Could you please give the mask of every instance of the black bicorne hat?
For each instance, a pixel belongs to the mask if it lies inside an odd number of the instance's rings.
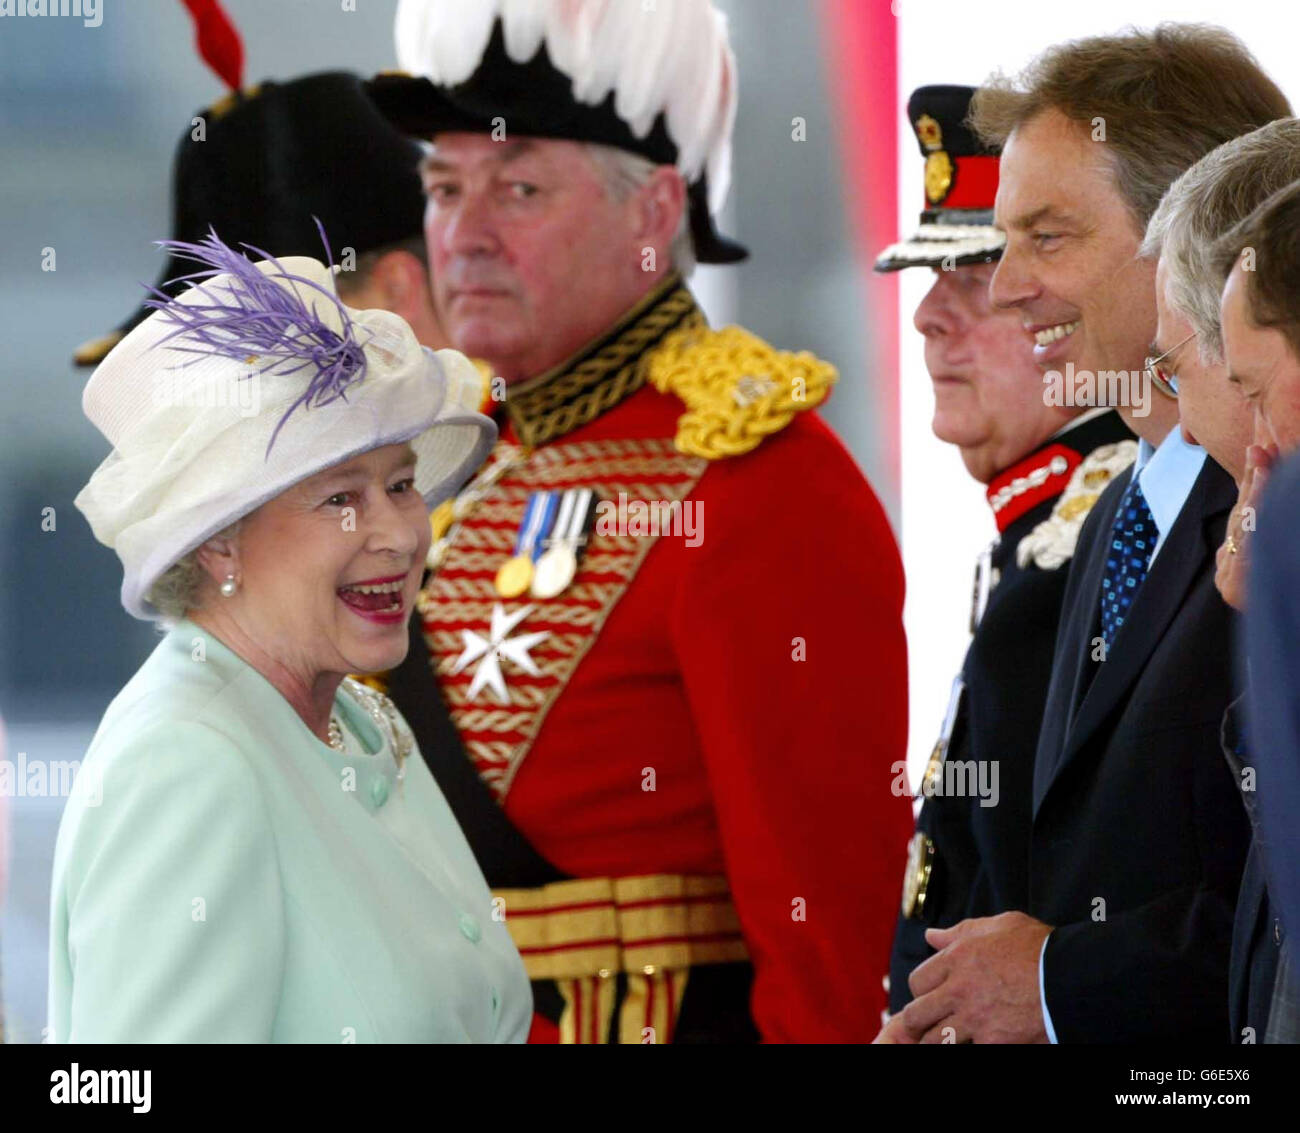
[[[187,129],[177,148],[173,169],[171,238],[196,243],[212,228],[232,247],[247,243],[276,256],[322,256],[322,245],[315,218],[319,218],[337,258],[349,247],[358,255],[421,235],[425,202],[418,170],[421,147],[389,124],[367,96],[361,78],[348,72],[323,72],[284,82],[269,81],[234,92],[194,116],[203,122]],[[142,306],[115,330],[80,347],[73,358],[78,365],[94,365],[150,311]],[[163,286],[166,282],[191,273],[195,265],[169,257],[157,285],[174,294],[185,285]]]
[[[925,161],[926,204],[917,232],[906,240],[886,248],[876,260],[875,271],[888,272],[915,266],[941,267],[993,262],[1000,257],[1005,241],[1004,234],[993,226],[993,212],[998,182],[999,150],[984,147],[966,122],[975,88],[955,85],[934,85],[917,88],[908,101],[908,117]]]
[[[658,164],[677,164],[680,150],[669,133],[664,113],[658,114],[648,132],[640,137],[615,109],[616,95],[612,89],[600,103],[583,102],[574,95],[574,80],[553,64],[544,39],[530,60],[518,63],[508,52],[502,22],[497,19],[478,64],[465,81],[446,86],[402,71],[379,74],[367,86],[379,110],[400,130],[426,140],[441,132],[491,133],[504,122],[509,136],[538,137],[597,143],[629,151]],[[707,171],[688,182],[689,220],[695,256],[700,263],[727,264],[745,260],[748,250],[717,232],[711,215]]]

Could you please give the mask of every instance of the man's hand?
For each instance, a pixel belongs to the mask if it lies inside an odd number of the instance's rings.
[[[1238,611],[1244,611],[1246,602],[1245,586],[1249,567],[1252,534],[1257,523],[1259,502],[1269,473],[1278,453],[1276,446],[1251,445],[1247,451],[1247,463],[1237,502],[1230,515],[1224,542],[1217,551],[1215,584],[1225,602]]]
[[[881,1030],[873,1041],[873,1045],[878,1044],[912,1044],[916,1041],[907,1031],[903,1021],[903,1011],[886,1018]]]
[[[1052,927],[1017,911],[992,917],[966,920],[948,929],[930,929],[925,933],[927,942],[940,951],[913,970],[908,983],[915,999],[891,1021],[876,1041],[940,1043],[944,1042],[1023,1043],[1047,1042],[1039,992],[1038,964],[1043,943]]]

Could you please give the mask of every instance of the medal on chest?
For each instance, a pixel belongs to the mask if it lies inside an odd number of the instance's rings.
[[[517,598],[528,590],[533,580],[535,560],[541,552],[541,540],[548,534],[555,518],[558,505],[557,494],[552,491],[533,492],[528,498],[523,517],[516,535],[513,555],[502,564],[495,578],[495,589],[503,598]]]
[[[534,598],[550,600],[559,597],[573,581],[594,523],[599,496],[594,488],[584,487],[559,491],[547,490],[535,492],[529,496],[515,542],[514,553],[499,569],[494,582],[497,593],[504,598],[517,598],[527,592]]]
[[[530,452],[502,444],[486,469],[457,499],[431,516],[435,538],[429,561],[433,572],[420,596],[420,613],[444,701],[481,776],[502,798],[548,713],[599,636],[607,617],[627,591],[657,538],[629,533],[609,519],[614,499],[681,500],[692,489],[708,462],[677,452],[669,438],[558,443]]]

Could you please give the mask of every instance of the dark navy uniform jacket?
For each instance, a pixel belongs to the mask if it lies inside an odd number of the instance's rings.
[[[992,784],[987,762],[997,761],[997,805],[984,806],[974,794],[957,797],[936,794],[924,801],[916,826],[936,844],[930,879],[919,914],[899,917],[891,958],[890,1009],[896,1013],[912,998],[907,984],[909,972],[934,952],[923,939],[926,928],[950,926],[964,919],[1028,908],[1028,860],[1034,759],[1051,670],[1068,564],[1051,569],[1017,563],[1018,543],[1050,516],[1065,484],[1062,480],[1054,493],[1015,517],[1002,531],[991,557],[996,582],[965,657],[962,674],[965,684],[946,759],[972,761],[968,782]],[[1133,438],[1113,411],[1081,423],[1054,438],[1015,467],[1032,468],[1052,445],[1064,445],[1084,457],[1100,446]]]

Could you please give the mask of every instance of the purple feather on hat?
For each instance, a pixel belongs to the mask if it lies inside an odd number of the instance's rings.
[[[264,273],[248,257],[222,242],[212,228],[200,243],[171,240],[155,242],[175,256],[208,266],[204,269],[166,282],[195,284],[182,304],[160,289],[145,285],[154,296],[144,304],[159,310],[178,326],[160,341],[178,352],[224,356],[244,363],[252,355],[267,359],[259,373],[296,361],[300,364],[282,372],[287,375],[303,370],[310,372],[305,390],[281,417],[267,445],[268,456],[283,425],[297,409],[319,407],[346,398],[347,389],[364,378],[367,362],[347,309],[332,291],[284,269],[277,258],[249,244],[240,245],[275,267],[276,271]],[[337,307],[342,325],[342,335],[326,324],[297,292],[274,281],[288,281],[319,292]],[[223,293],[219,296],[206,289],[202,281],[228,275]],[[328,240],[319,219],[314,218],[325,250],[325,264],[333,263]],[[207,303],[193,302],[194,288],[214,301]],[[184,337],[185,346],[172,341]]]

